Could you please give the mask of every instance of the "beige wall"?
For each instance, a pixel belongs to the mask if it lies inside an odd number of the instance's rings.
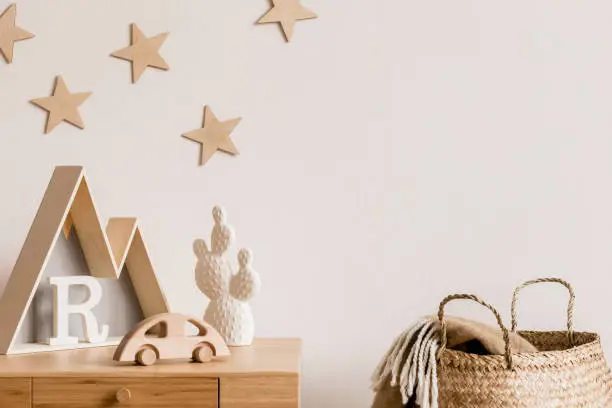
[[[65,0],[61,2],[20,0],[18,22],[38,36],[17,46],[14,65],[0,64],[0,273],[5,280],[15,261],[52,170],[58,164],[84,164],[102,217],[137,215],[173,310],[200,315],[207,303],[193,283],[192,239],[209,234],[213,204],[225,204],[241,246],[251,246],[265,287],[253,304],[260,336],[301,336],[305,342],[303,403],[306,408],[369,406],[368,376],[394,335],[418,316],[436,311],[438,301],[449,292],[474,292],[497,304],[507,317],[512,286],[527,278],[555,274],[576,283],[578,328],[601,331],[610,352],[612,330],[609,321],[612,250],[612,34],[610,1],[523,0],[510,2],[489,1],[307,0],[322,18],[297,24],[294,43],[286,46],[277,27],[252,24],[268,9],[268,0]],[[198,147],[179,135],[200,125],[203,105],[209,103],[220,118],[244,117],[233,137],[242,154],[238,159],[217,154],[206,167],[197,168]],[[129,23],[136,21],[147,35],[171,31],[163,51],[172,71],[148,71],[136,86],[129,85],[129,64],[107,56],[127,43]],[[44,113],[26,101],[48,94],[56,74],[63,74],[71,90],[95,92],[81,111],[87,127],[83,132],[65,124],[43,136]],[[563,327],[564,292],[553,287],[526,291],[521,307],[522,327]],[[454,305],[451,312],[492,319],[475,307]]]

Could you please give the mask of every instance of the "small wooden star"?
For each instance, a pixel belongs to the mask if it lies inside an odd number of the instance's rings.
[[[28,32],[20,28],[15,25],[17,7],[16,4],[11,4],[0,16],[0,50],[6,62],[10,64],[13,59],[13,51],[15,42],[33,38],[34,34]]]
[[[131,45],[127,47],[114,52],[111,56],[132,62],[132,83],[136,83],[140,78],[147,67],[157,68],[163,70],[169,70],[169,66],[159,53],[159,50],[165,41],[169,33],[165,33],[149,38],[145,37],[141,30],[133,23],[131,26]]]
[[[204,165],[214,154],[218,150],[234,155],[238,155],[239,153],[233,142],[230,138],[231,133],[241,120],[241,118],[232,119],[224,122],[220,122],[209,107],[205,105],[204,112],[204,116],[203,127],[183,134],[182,136],[186,138],[201,144],[200,166]]]
[[[272,23],[278,22],[281,26],[287,42],[291,41],[293,34],[295,22],[299,20],[313,19],[319,17],[315,13],[302,6],[298,0],[272,0],[273,8],[260,19],[258,20],[257,24]]]
[[[30,100],[31,103],[47,111],[48,115],[45,132],[48,133],[54,129],[60,122],[65,121],[81,129],[84,129],[84,124],[77,108],[93,93],[90,92],[71,94],[61,76],[57,76],[54,89],[52,96]]]

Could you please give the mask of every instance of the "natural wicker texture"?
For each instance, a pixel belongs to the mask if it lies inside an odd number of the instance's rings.
[[[515,354],[511,356],[513,368],[508,370],[507,356],[495,355],[477,355],[447,349],[440,353],[437,367],[440,408],[492,408],[496,407],[513,408],[576,408],[580,407],[597,408],[612,407],[612,377],[605,360],[598,334],[574,332],[571,341],[566,331],[544,332],[522,331],[518,332],[538,348],[539,352]],[[461,298],[474,300],[494,310],[491,306],[471,295],[446,298],[441,305],[441,310],[448,298]],[[569,318],[569,329],[573,330],[571,321],[572,311],[568,311]],[[515,297],[519,290],[527,284],[523,284],[515,292]],[[506,330],[504,326],[499,324],[505,334]],[[552,282],[547,279],[538,282]],[[571,287],[567,284],[568,289],[573,294]],[[569,309],[573,308],[572,300]]]
[[[592,333],[574,333],[577,346],[567,349],[567,332],[519,332],[526,338],[544,352],[512,355],[514,370],[507,370],[504,356],[481,356],[448,349],[441,357],[438,363],[438,390],[440,408],[494,407],[557,408],[583,407],[596,408],[612,406],[612,383],[609,369],[606,365],[599,337]]]
[[[441,327],[441,339],[439,351],[440,356],[446,350],[447,340],[447,331],[446,322],[444,318],[444,308],[446,304],[453,300],[463,299],[472,300],[488,308],[494,315],[501,330],[505,344],[505,356],[507,363],[507,367],[512,370],[513,366],[513,362],[511,356],[511,345],[508,331],[504,325],[500,314],[494,307],[474,295],[466,294],[458,294],[447,296],[440,304],[438,313],[438,317]]]
[[[573,287],[567,282],[561,279],[555,278],[542,278],[528,281],[519,286],[514,290],[511,307],[511,331],[514,332],[517,330],[518,321],[517,316],[517,311],[518,293],[524,288],[531,285],[539,283],[558,283],[566,287],[569,292],[569,300],[567,310],[567,329],[568,327],[567,335],[571,344],[574,344],[573,334],[573,313],[575,298]]]

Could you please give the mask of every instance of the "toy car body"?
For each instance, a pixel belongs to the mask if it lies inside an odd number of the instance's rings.
[[[142,365],[152,365],[159,359],[169,359],[190,358],[197,362],[208,362],[214,357],[229,356],[230,352],[225,342],[219,333],[208,324],[196,318],[175,313],[164,313],[149,317],[142,321],[124,337],[115,351],[113,358],[116,362],[134,361]],[[195,326],[199,332],[195,335],[186,335],[186,328],[188,324]]]

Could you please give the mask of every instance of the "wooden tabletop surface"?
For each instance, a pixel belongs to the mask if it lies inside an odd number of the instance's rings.
[[[115,347],[102,347],[21,355],[0,356],[0,377],[79,377],[83,376],[112,377],[218,377],[253,375],[299,375],[301,370],[301,339],[256,339],[252,346],[246,347],[231,348],[231,357],[202,364],[188,362],[188,359],[177,361],[158,361],[155,365],[148,367],[136,366],[129,363],[118,363],[112,360]]]

